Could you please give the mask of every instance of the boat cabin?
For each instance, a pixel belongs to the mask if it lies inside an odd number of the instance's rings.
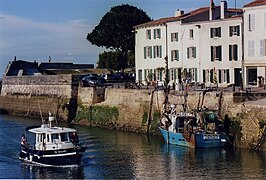
[[[50,127],[45,124],[38,128],[35,128],[31,129],[28,131],[34,134],[35,134],[35,140],[34,149],[39,150],[53,150],[64,149],[73,148],[74,145],[71,140],[71,137],[74,132],[76,133],[76,130],[71,128],[59,127]]]

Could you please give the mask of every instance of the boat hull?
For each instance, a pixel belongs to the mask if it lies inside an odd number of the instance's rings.
[[[207,148],[224,147],[227,145],[228,141],[228,139],[226,135],[224,134],[204,134],[198,133],[194,134],[186,134],[171,132],[159,127],[159,129],[164,138],[164,139],[166,143],[175,145],[188,147],[193,148]]]
[[[22,148],[20,154],[19,158],[23,161],[29,163],[31,163],[46,166],[57,166],[74,165],[78,165],[81,163],[81,159],[83,155],[83,154],[87,147],[79,147],[75,148],[66,149],[54,150],[35,150],[28,148]]]

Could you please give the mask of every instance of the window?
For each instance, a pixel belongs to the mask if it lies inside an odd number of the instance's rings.
[[[194,36],[193,29],[190,29],[189,32],[189,37],[190,39],[194,39]]]
[[[238,59],[238,45],[234,44],[236,45],[229,45],[229,61],[233,61],[231,60],[237,61]]]
[[[230,83],[230,73],[229,69],[219,69],[219,83]]]
[[[188,74],[190,78],[190,82],[197,82],[197,68],[190,68],[188,72]]]
[[[222,61],[222,46],[211,46],[211,61],[216,61],[214,60],[221,61]]]
[[[260,40],[260,56],[266,56],[266,39],[262,39],[264,40]]]
[[[144,59],[148,58],[152,58],[152,47],[151,46],[147,46],[145,47],[144,48]]]
[[[61,142],[68,141],[68,133],[60,133],[61,138]]]
[[[250,57],[254,57],[255,53],[254,55],[255,48],[255,44],[253,40],[249,40],[248,43],[248,56]]]
[[[160,45],[155,45],[157,46],[153,46],[154,52],[153,50],[154,54],[154,58],[162,58],[162,46]]]
[[[54,142],[59,139],[59,138],[58,134],[51,134],[52,142]]]
[[[138,70],[138,78],[139,82],[143,81],[142,74],[142,70],[140,70],[142,69]]]
[[[212,38],[216,38],[221,37],[221,27],[217,27],[219,28],[213,28],[209,29],[212,31],[210,31],[211,35],[210,33],[211,37]]]
[[[239,36],[240,34],[240,26],[239,25],[237,26],[230,26],[229,29],[229,33],[230,37],[235,36]]]
[[[154,29],[154,39],[160,39],[161,37],[161,29]]]
[[[249,14],[248,17],[248,26],[249,30],[248,28],[249,31],[254,31],[255,29],[255,14]]]
[[[151,39],[151,30],[146,30],[146,39]]]
[[[171,53],[171,61],[175,61],[173,60],[179,61],[179,50],[172,50]]]
[[[171,33],[171,42],[178,41],[178,33],[176,31],[175,33]]]
[[[196,58],[196,47],[188,47],[187,50],[187,58],[189,59]]]

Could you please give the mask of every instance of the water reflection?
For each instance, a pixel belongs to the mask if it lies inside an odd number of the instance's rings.
[[[21,173],[23,177],[23,178],[30,179],[83,179],[85,178],[83,170],[83,168],[79,167],[43,167],[31,165],[22,164],[21,167]]]
[[[146,135],[142,135],[131,133],[127,133],[97,128],[81,126],[73,126],[79,130],[80,141],[89,141],[89,148],[85,151],[81,166],[79,167],[66,167],[62,168],[54,167],[45,167],[33,166],[22,163],[18,158],[20,145],[20,138],[23,131],[26,126],[39,124],[39,120],[33,120],[4,116],[0,116],[0,178],[11,178],[15,179],[19,178],[34,179],[64,179],[68,178],[79,179],[266,179],[266,152],[257,153],[245,150],[223,149],[192,149],[164,144],[164,139],[160,136],[152,136],[148,139]]]

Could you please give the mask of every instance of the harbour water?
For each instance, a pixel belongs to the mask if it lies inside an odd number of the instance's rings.
[[[20,147],[20,140],[21,136],[24,132],[25,127],[32,125],[39,125],[41,121],[9,116],[0,115],[0,178],[11,179],[11,178],[18,179],[23,178],[29,179],[44,178],[53,179],[57,178],[62,179],[70,178],[79,179],[266,179],[266,152],[259,153],[247,150],[217,149],[201,149],[197,150],[179,147],[165,144],[161,136],[153,136],[149,138],[145,135],[136,134],[83,126],[74,126],[79,132],[80,141],[89,141],[90,144],[85,153],[80,167],[44,167],[28,165],[21,162],[18,158]]]

